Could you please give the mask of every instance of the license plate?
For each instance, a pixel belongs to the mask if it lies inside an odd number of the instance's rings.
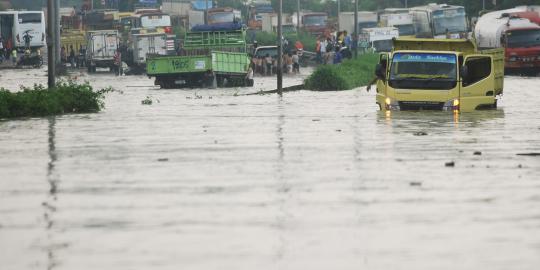
[[[185,80],[177,80],[176,79],[175,84],[185,84]]]

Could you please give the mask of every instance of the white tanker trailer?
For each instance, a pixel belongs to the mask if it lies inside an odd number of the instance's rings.
[[[507,72],[530,73],[536,73],[540,71],[540,26],[532,22],[528,19],[518,17],[515,14],[526,11],[526,7],[520,7],[518,8],[496,11],[488,13],[479,18],[475,26],[474,33],[478,48],[505,48],[505,69]]]

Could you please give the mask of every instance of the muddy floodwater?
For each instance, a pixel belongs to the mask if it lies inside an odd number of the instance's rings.
[[[107,94],[105,110],[99,113],[0,121],[0,270],[49,269],[145,269],[311,269],[464,269],[537,270],[540,266],[540,155],[540,116],[540,78],[506,77],[505,92],[497,110],[454,115],[440,112],[398,112],[387,115],[377,111],[373,93],[361,89],[339,92],[298,91],[277,95],[243,95],[274,88],[275,80],[258,77],[254,88],[223,89],[161,90],[153,86],[153,81],[143,76],[117,77],[104,73],[90,76],[76,73],[71,76],[78,81],[87,80],[97,88],[111,86],[124,92]],[[44,70],[1,71],[0,86],[16,90],[19,84],[47,83]],[[300,82],[302,78],[285,77],[286,86]],[[153,101],[151,106],[140,104],[147,97]]]

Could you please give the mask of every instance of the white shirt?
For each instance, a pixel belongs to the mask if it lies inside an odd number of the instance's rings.
[[[322,53],[326,53],[327,41],[325,40],[323,40],[320,45],[321,46],[320,48],[320,52]]]

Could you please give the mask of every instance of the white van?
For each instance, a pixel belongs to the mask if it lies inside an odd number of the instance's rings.
[[[44,47],[46,46],[45,18],[43,11],[0,11],[0,33],[4,40],[4,45],[8,45],[9,39],[14,48],[23,49],[27,46],[26,41],[29,41],[29,47],[34,49]]]

